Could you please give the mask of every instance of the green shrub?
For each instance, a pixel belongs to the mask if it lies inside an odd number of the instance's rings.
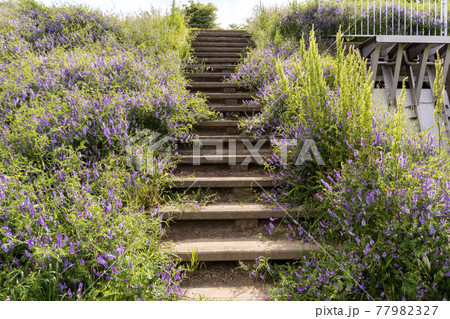
[[[195,2],[192,0],[190,0],[188,5],[184,5],[184,12],[188,20],[188,24],[190,28],[207,29],[212,29],[217,27],[216,22],[217,16],[216,11],[217,13],[217,7],[210,3],[206,4]]]
[[[170,13],[165,15],[154,9],[150,12],[142,12],[138,15],[134,17],[129,17],[124,20],[124,34],[125,38],[130,39],[137,45],[142,45],[147,48],[154,48],[154,55],[163,54],[174,50],[178,51],[182,58],[186,58],[190,51],[190,34],[188,26],[186,22],[186,18],[183,11],[173,6]]]
[[[450,224],[449,157],[442,157],[442,138],[436,141],[425,134],[419,135],[406,129],[404,111],[404,90],[394,117],[377,109],[372,100],[372,85],[365,61],[352,49],[344,56],[343,37],[338,33],[336,56],[320,56],[313,31],[308,40],[301,40],[298,54],[294,42],[285,42],[252,51],[243,61],[232,79],[258,91],[258,103],[264,107],[261,114],[242,122],[243,127],[257,136],[270,136],[275,154],[269,161],[267,168],[275,186],[271,192],[265,192],[261,198],[269,204],[305,209],[309,214],[303,219],[286,219],[288,239],[315,243],[318,251],[291,264],[271,265],[267,259],[261,259],[252,270],[255,277],[266,278],[268,273],[276,283],[271,295],[275,300],[445,300],[449,298],[450,271],[449,258],[450,250],[448,230]],[[301,149],[305,140],[314,140],[317,149],[309,148],[310,159]],[[441,117],[442,93],[436,99],[436,118]],[[434,85],[440,91],[442,80],[438,78]],[[437,74],[441,75],[442,69],[437,62]],[[268,230],[273,232],[273,222]]]
[[[175,10],[164,16],[158,13],[123,21],[78,7],[45,7],[28,0],[4,4],[12,14],[1,14],[0,43],[2,47],[0,65],[0,300],[174,300],[181,294],[179,283],[184,274],[161,243],[163,224],[158,208],[173,167],[165,155],[174,153],[173,145],[180,139],[186,141],[191,137],[193,125],[214,116],[203,99],[186,91],[186,80],[182,75],[182,55],[189,51],[189,45],[185,23],[180,12]],[[154,27],[151,33],[138,36],[136,31],[145,22]],[[149,152],[148,161],[141,164],[138,151]],[[159,144],[159,135],[169,138],[170,143]],[[98,25],[112,26],[105,30]]]

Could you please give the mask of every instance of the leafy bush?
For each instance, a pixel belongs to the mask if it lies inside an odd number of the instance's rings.
[[[187,18],[189,27],[191,28],[206,29],[212,29],[217,27],[215,22],[217,18],[217,7],[210,3],[206,4],[195,2],[192,0],[190,0],[188,5],[184,5],[184,12]]]
[[[164,134],[173,141],[190,139],[193,124],[214,116],[207,108],[204,99],[187,92],[181,72],[181,48],[188,46],[184,25],[171,22],[184,20],[179,10],[166,16],[144,17],[149,22],[171,32],[172,40],[162,40],[163,32],[157,30],[150,36],[132,38],[134,21],[120,21],[77,7],[59,7],[47,8],[30,1],[2,3],[12,14],[2,15],[0,38],[10,51],[0,59],[0,198],[0,300],[135,300],[176,299],[181,292],[178,286],[185,271],[176,265],[161,244],[162,222],[158,207],[173,166],[165,157],[168,145],[159,143],[158,134]],[[155,161],[139,165],[139,156],[134,153],[132,141],[143,136],[147,144],[136,141],[138,146],[153,152]],[[83,25],[85,18],[115,26],[97,33],[96,23]],[[37,24],[32,36],[25,37],[29,24]],[[167,45],[177,37],[183,43]]]
[[[151,48],[155,50],[154,55],[162,54],[176,50],[182,58],[187,58],[190,51],[190,31],[186,23],[186,18],[183,11],[173,6],[169,14],[164,15],[160,12],[154,9],[149,12],[142,12],[138,15],[134,17],[128,17],[124,22],[124,35],[125,39],[130,39],[138,45],[144,46],[148,49]]]
[[[331,171],[340,167],[340,163],[348,158],[348,150],[342,146],[367,136],[370,125],[371,100],[371,81],[366,77],[365,64],[354,50],[345,57],[342,50],[335,61],[321,57],[315,44],[314,34],[312,31],[310,40],[312,44],[308,51],[303,40],[297,55],[295,45],[287,43],[283,45],[260,50],[246,58],[232,79],[257,88],[259,90],[258,103],[264,106],[263,111],[258,117],[245,120],[243,124],[247,130],[259,135],[270,135],[273,143],[278,146],[277,153],[270,163],[273,177],[279,187],[291,189],[285,199],[293,198],[295,202],[302,201],[309,201],[316,192],[321,180]],[[313,140],[325,159],[324,166],[312,161],[296,168],[294,164],[301,155],[302,145],[308,140]],[[296,140],[295,145],[284,145],[277,142],[281,140]],[[290,161],[283,161],[283,151],[286,147]]]
[[[306,41],[301,40],[298,54],[293,43],[272,44],[267,47],[252,51],[239,67],[232,80],[258,90],[258,103],[264,107],[260,116],[241,122],[243,127],[259,136],[270,136],[275,153],[267,167],[275,185],[273,191],[264,195],[263,200],[277,205],[302,206],[317,215],[314,219],[287,220],[289,230],[286,236],[292,240],[302,240],[316,243],[318,251],[290,265],[272,265],[265,259],[260,259],[252,271],[255,276],[263,278],[267,272],[275,281],[272,298],[282,300],[402,300],[440,300],[449,298],[450,267],[448,262],[450,250],[448,231],[450,223],[449,162],[441,153],[437,143],[425,135],[418,137],[405,128],[402,101],[395,116],[381,112],[372,105],[370,74],[366,73],[365,62],[352,50],[344,56],[342,35],[338,34],[336,57],[320,56],[313,31],[308,41],[310,49],[306,50]],[[318,152],[311,147],[308,153],[321,156],[322,164],[313,157],[309,160],[301,150],[304,140],[314,140]],[[279,144],[296,139],[296,144]]]

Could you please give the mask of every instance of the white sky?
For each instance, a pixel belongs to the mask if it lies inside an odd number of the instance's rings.
[[[99,9],[105,12],[112,12],[118,14],[132,14],[142,10],[145,11],[152,7],[164,10],[170,8],[172,0],[36,0],[47,5],[65,3],[86,5],[92,8]],[[226,28],[231,23],[240,24],[245,23],[246,19],[251,16],[253,8],[260,3],[269,5],[278,4],[286,4],[293,1],[289,0],[204,0],[200,0],[195,2],[208,3],[213,3],[218,9],[218,22],[221,27]],[[188,0],[176,0],[177,5],[187,4]]]

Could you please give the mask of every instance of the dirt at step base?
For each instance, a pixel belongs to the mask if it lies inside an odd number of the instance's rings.
[[[268,296],[268,287],[273,283],[255,279],[250,276],[248,272],[241,268],[237,262],[210,262],[206,263],[201,263],[196,271],[189,275],[187,279],[183,280],[181,286],[183,293],[181,300],[190,301],[196,300],[217,301],[260,301],[267,300]]]

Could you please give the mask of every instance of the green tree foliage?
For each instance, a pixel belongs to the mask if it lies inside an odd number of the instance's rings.
[[[188,20],[188,24],[190,28],[209,29],[217,27],[216,21],[217,17],[217,10],[218,10],[216,6],[210,3],[206,4],[195,2],[190,0],[188,5],[184,5],[184,12]]]

